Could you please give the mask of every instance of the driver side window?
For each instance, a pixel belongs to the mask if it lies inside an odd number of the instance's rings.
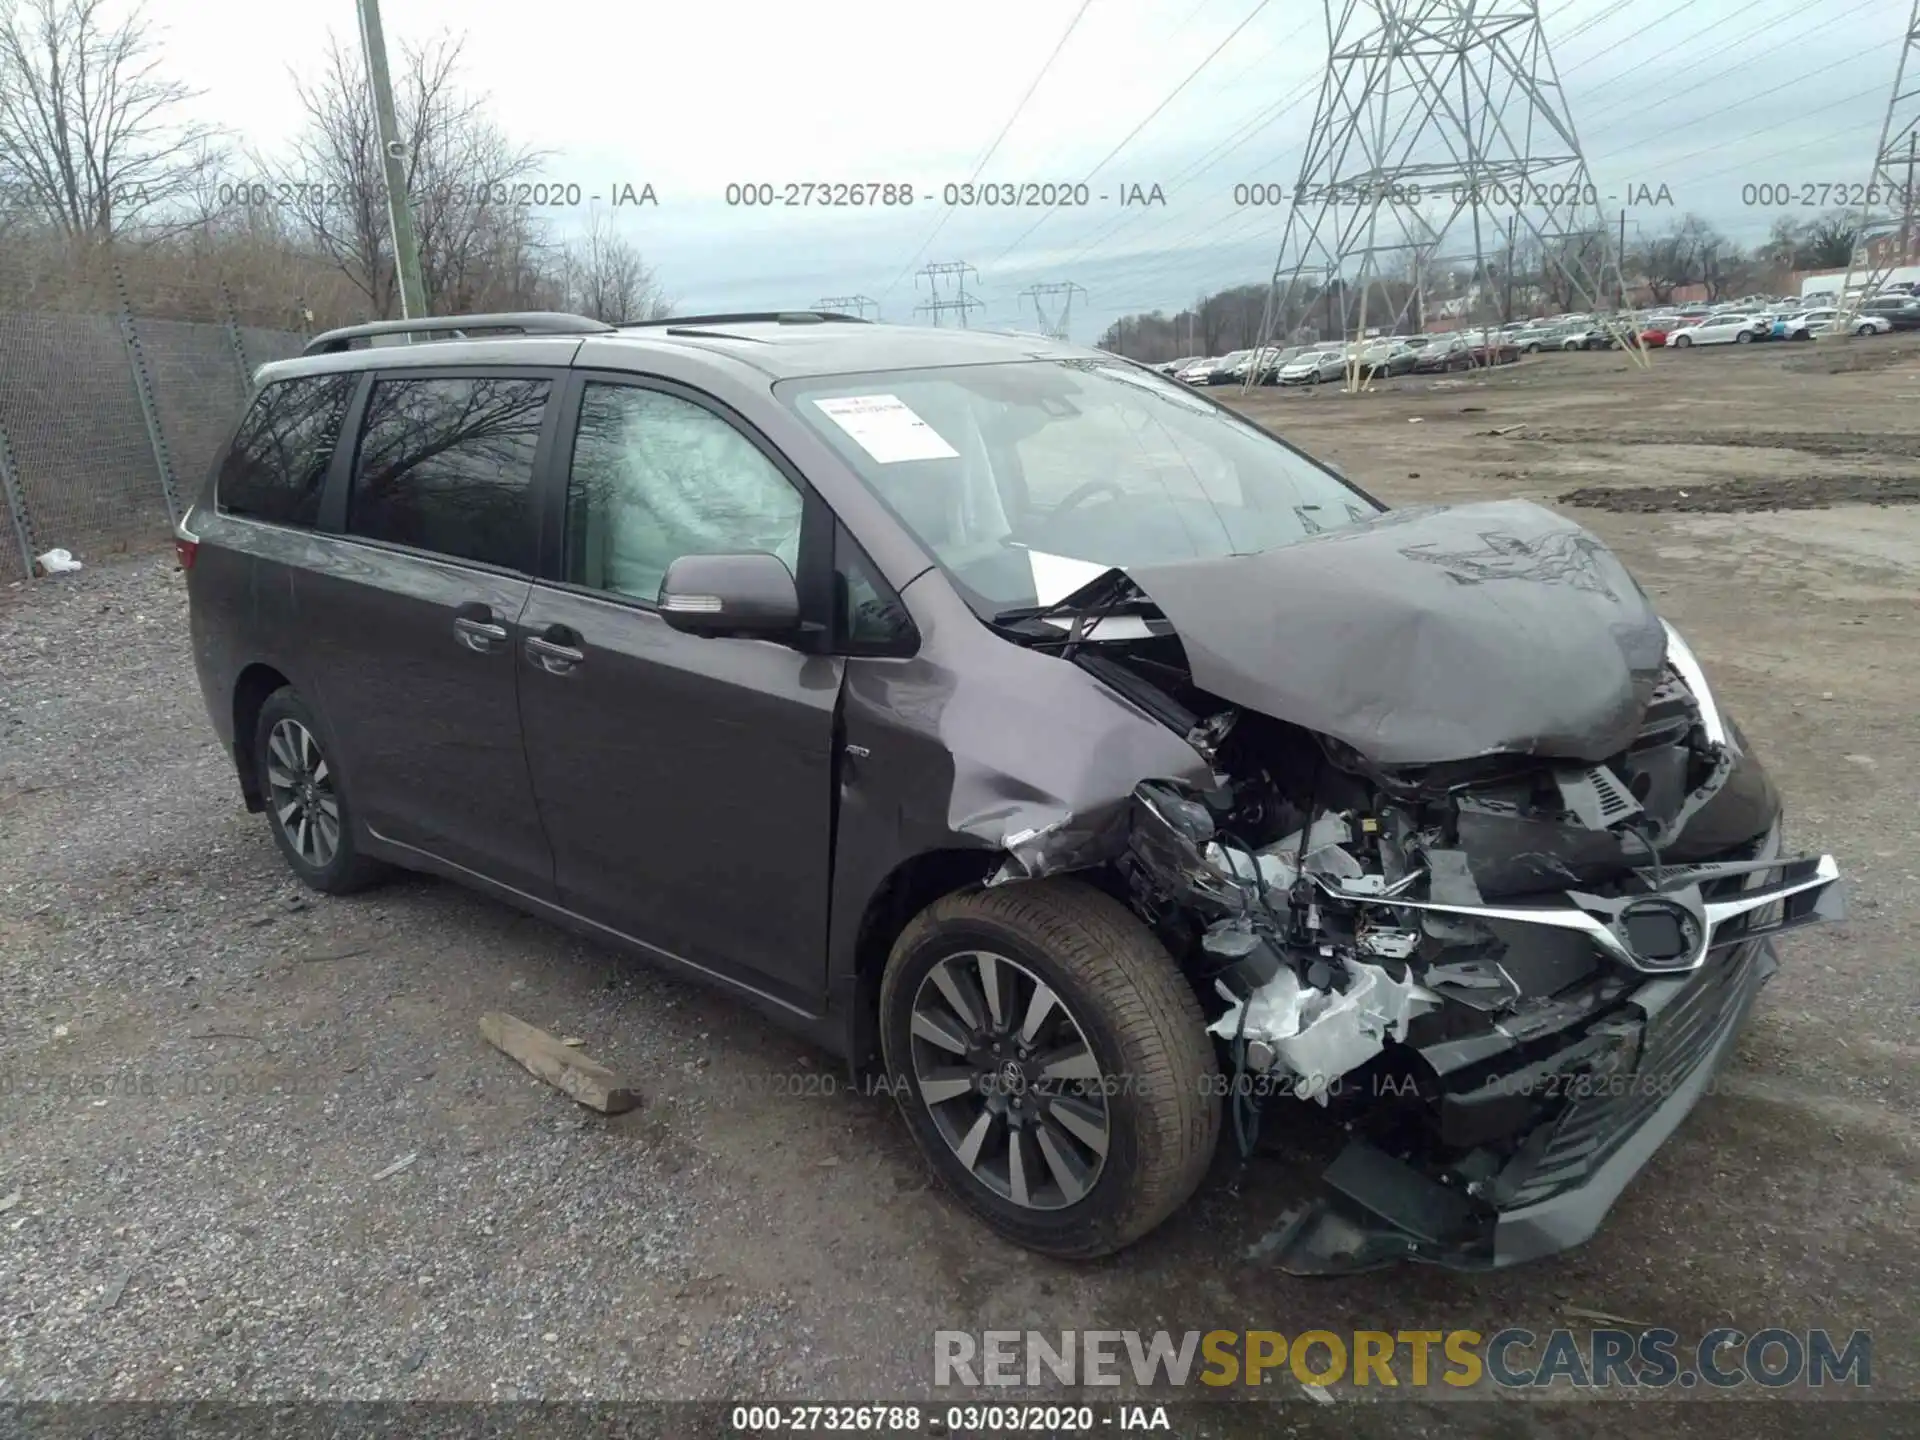
[[[801,495],[756,445],[719,414],[678,396],[635,386],[589,382],[584,388],[566,495],[566,580],[654,604],[668,566],[681,555],[757,551],[774,553],[794,572],[797,565],[803,504]]]

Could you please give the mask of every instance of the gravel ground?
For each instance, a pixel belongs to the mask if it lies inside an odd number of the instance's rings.
[[[1852,879],[1853,919],[1795,939],[1722,1085],[1652,1162],[1593,1242],[1568,1256],[1488,1277],[1407,1268],[1327,1283],[1297,1282],[1247,1258],[1313,1174],[1296,1150],[1222,1162],[1189,1209],[1128,1254],[1090,1267],[1042,1263],[986,1235],[928,1183],[888,1100],[849,1093],[830,1060],[717,996],[641,967],[445,883],[410,877],[350,900],[312,896],[294,884],[209,731],[188,658],[182,581],[166,555],[123,558],[0,597],[0,1399],[927,1398],[935,1328],[1552,1328],[1583,1308],[1698,1333],[1718,1323],[1872,1329],[1877,1394],[1913,1399],[1920,1244],[1916,1244],[1916,771],[1920,510],[1843,506],[1784,515],[1585,512],[1693,640],[1787,793],[1797,843],[1834,849]],[[1769,354],[1671,357],[1655,402],[1615,356],[1551,357],[1485,381],[1410,383],[1387,395],[1258,396],[1251,408],[1394,502],[1517,493],[1548,499],[1580,484],[1707,483],[1758,473],[1859,473],[1867,462],[1834,435],[1899,433],[1880,453],[1889,473],[1911,472],[1913,356],[1885,349],[1872,368],[1843,376],[1787,371]],[[1592,1404],[1379,1405],[1346,1386],[1314,1406],[1288,1381],[1248,1433],[1604,1435],[1618,1412]],[[493,1007],[554,1030],[637,1080],[646,1103],[613,1121],[590,1116],[489,1049],[476,1021]],[[1649,1417],[1662,1433],[1794,1434],[1812,1406],[1671,1404]],[[1858,1408],[1837,1433],[1896,1433],[1915,1413]],[[1626,412],[1674,439],[1655,449],[1609,438]]]

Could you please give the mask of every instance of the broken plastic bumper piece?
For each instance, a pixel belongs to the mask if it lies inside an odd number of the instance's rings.
[[[1498,1168],[1475,1167],[1471,1152],[1455,1168],[1418,1167],[1356,1138],[1322,1176],[1325,1194],[1259,1248],[1283,1268],[1297,1274],[1348,1273],[1412,1259],[1470,1271],[1500,1268],[1566,1250],[1591,1238],[1626,1185],[1689,1113],[1730,1051],[1756,995],[1778,964],[1769,938],[1717,949],[1692,973],[1649,977],[1636,988],[1620,1015],[1589,1031],[1579,1044],[1605,1052],[1550,1119],[1537,1126]],[[1442,1124],[1472,1124],[1473,1096],[1444,1100]],[[1510,1074],[1490,1083],[1491,1090],[1519,1090],[1528,1082]]]

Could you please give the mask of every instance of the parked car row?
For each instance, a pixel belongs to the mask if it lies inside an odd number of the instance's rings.
[[[1220,357],[1187,357],[1154,365],[1152,369],[1192,386],[1245,385],[1251,374],[1259,385],[1298,386],[1340,382],[1355,367],[1369,380],[1514,363],[1522,351],[1495,330],[1370,337],[1364,341],[1236,351]]]
[[[1618,348],[1636,333],[1643,347],[1687,349],[1708,345],[1810,340],[1845,333],[1867,336],[1920,328],[1920,295],[1891,287],[1849,306],[1809,305],[1800,297],[1749,297],[1741,302],[1608,314],[1564,314],[1509,322],[1495,329],[1373,337],[1357,342],[1240,350],[1218,357],[1188,357],[1154,366],[1159,372],[1195,386],[1256,384],[1294,386],[1338,382],[1356,367],[1369,380],[1507,364],[1546,351],[1594,351]]]
[[[1825,335],[1848,333],[1859,336],[1880,335],[1896,328],[1920,328],[1920,299],[1888,297],[1849,311],[1834,307],[1806,307],[1798,304],[1718,307],[1679,312],[1648,314],[1640,318],[1642,344],[1651,347],[1690,348],[1697,345],[1746,344],[1775,340],[1810,341]]]

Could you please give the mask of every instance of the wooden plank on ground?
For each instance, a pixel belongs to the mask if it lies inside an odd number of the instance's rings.
[[[561,1039],[503,1012],[487,1012],[480,1019],[480,1030],[489,1043],[518,1062],[532,1074],[561,1090],[580,1104],[605,1114],[621,1114],[639,1105],[641,1097],[608,1068],[564,1044]]]

